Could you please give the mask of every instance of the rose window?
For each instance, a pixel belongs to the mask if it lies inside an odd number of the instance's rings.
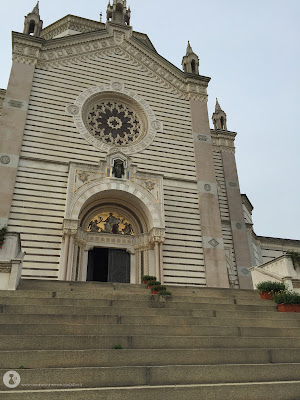
[[[105,101],[101,103],[97,103],[92,106],[87,114],[87,118],[86,123],[89,130],[96,138],[109,145],[127,145],[137,141],[141,132],[141,124],[139,119],[135,112],[126,105],[122,103],[114,101]]]

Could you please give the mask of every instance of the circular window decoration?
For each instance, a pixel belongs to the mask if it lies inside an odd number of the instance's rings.
[[[93,105],[87,113],[86,120],[86,124],[89,131],[97,138],[107,144],[113,144],[118,146],[131,144],[137,141],[142,133],[142,124],[136,112],[135,112],[127,105],[119,101],[108,100],[101,102],[100,101]]]
[[[133,154],[141,151],[150,145],[153,141],[157,132],[162,130],[162,123],[157,120],[154,113],[146,101],[133,91],[125,89],[122,83],[114,82],[113,83],[90,88],[84,91],[72,105],[67,105],[66,113],[74,118],[74,121],[79,131],[84,138],[100,150],[109,152],[119,148],[124,154]]]

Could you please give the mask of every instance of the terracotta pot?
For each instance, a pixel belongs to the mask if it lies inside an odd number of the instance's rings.
[[[277,307],[279,312],[300,312],[300,304],[278,304]]]
[[[153,285],[148,285],[148,289],[151,289]]]
[[[260,293],[260,298],[263,300],[272,300],[272,294],[271,294],[267,292],[262,292],[264,293]]]
[[[158,290],[152,290],[152,294],[158,294]]]
[[[147,281],[142,281],[143,284],[147,284]]]

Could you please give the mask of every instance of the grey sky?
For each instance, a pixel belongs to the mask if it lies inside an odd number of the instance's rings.
[[[300,214],[299,210],[300,188],[299,182],[300,166],[300,129],[299,78],[300,64],[299,37],[300,5],[299,0],[154,0],[128,0],[132,10],[132,23],[134,30],[146,33],[160,54],[180,68],[188,39],[200,59],[200,74],[212,77],[209,87],[209,112],[211,117],[217,97],[228,118],[228,130],[237,131],[236,152],[241,191],[247,194],[254,207],[254,228],[258,235],[300,239]],[[35,5],[35,1],[13,0],[7,2],[1,0],[1,23],[0,27],[1,47],[0,88],[6,88],[11,64],[11,30],[22,32],[24,17]],[[41,17],[44,21],[44,27],[68,14],[72,14],[91,19],[99,20],[100,11],[105,15],[107,0],[74,1],[68,0],[40,0]]]

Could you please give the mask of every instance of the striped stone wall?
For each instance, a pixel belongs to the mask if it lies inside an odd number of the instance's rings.
[[[62,224],[65,208],[68,165],[69,161],[96,165],[106,155],[95,148],[79,135],[75,127],[72,117],[65,114],[66,104],[73,102],[85,88],[117,80],[124,82],[126,88],[133,90],[148,102],[158,118],[164,125],[164,132],[158,134],[150,147],[132,157],[133,161],[141,171],[163,174],[166,181],[165,190],[165,201],[167,240],[164,246],[165,279],[168,283],[205,285],[205,276],[201,237],[200,221],[195,173],[195,162],[189,105],[188,101],[179,98],[150,73],[123,52],[117,55],[113,51],[109,54],[89,56],[89,61],[61,62],[58,67],[36,67],[21,152],[21,157],[9,223],[9,229],[20,232],[24,250],[26,254],[23,275],[29,277],[57,278],[61,246]]]

